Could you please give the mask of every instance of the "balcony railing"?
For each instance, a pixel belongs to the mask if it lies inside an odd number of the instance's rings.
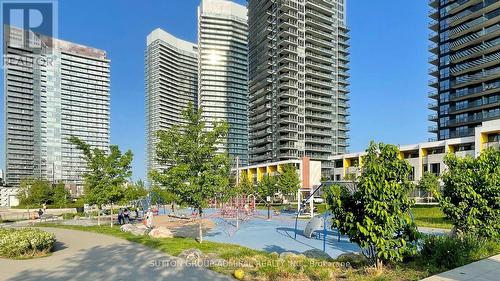
[[[453,73],[459,72],[467,69],[479,66],[483,64],[498,61],[500,60],[500,52],[497,52],[479,59],[465,63],[459,64],[452,68],[451,71]]]
[[[490,34],[499,30],[500,30],[500,24],[496,24],[486,29],[481,30],[475,33],[469,35],[458,40],[454,41],[450,44],[451,49],[453,49],[462,45],[466,44],[483,36]]]
[[[477,54],[484,50],[497,46],[500,42],[500,38],[496,38],[495,40],[487,42],[483,42],[481,45],[468,49],[458,52],[455,54],[451,56],[451,60],[453,61],[475,54]]]
[[[481,80],[488,77],[492,75],[496,75],[500,73],[500,67],[495,67],[497,68],[487,70],[485,71],[470,75],[466,75],[457,77],[455,81],[451,84],[454,86],[457,86],[462,84],[467,83],[478,80]]]
[[[454,106],[450,107],[450,113],[458,111],[463,110],[471,109],[487,105],[499,103],[500,102],[500,98],[497,96],[491,96],[493,97],[478,100],[473,102],[468,103],[467,105],[461,106]]]

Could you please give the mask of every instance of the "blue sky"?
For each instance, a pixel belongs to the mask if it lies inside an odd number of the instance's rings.
[[[407,144],[426,141],[428,137],[427,104],[428,35],[427,22],[427,1],[380,0],[376,1],[356,0],[347,0],[347,18],[350,29],[351,71],[351,114],[350,151],[364,150],[371,139],[396,144]],[[70,41],[106,50],[111,61],[111,143],[119,145],[122,150],[131,149],[134,153],[134,178],[145,178],[144,81],[144,53],[147,34],[159,26],[178,37],[195,42],[196,38],[198,0],[169,0],[165,1],[133,0],[89,0],[81,1],[59,0],[59,38]],[[4,167],[4,152],[3,122],[1,122],[1,146],[0,167]],[[3,117],[3,101],[1,111]]]

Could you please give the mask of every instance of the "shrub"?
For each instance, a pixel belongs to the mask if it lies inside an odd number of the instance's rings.
[[[486,149],[478,158],[468,157],[461,158],[451,154],[447,155],[445,159],[445,163],[449,170],[442,175],[444,184],[443,188],[443,192],[434,192],[447,218],[452,221],[459,233],[468,233],[489,238],[500,239],[500,150],[490,149]]]
[[[48,253],[52,248],[55,242],[55,235],[38,229],[30,228],[16,229],[8,228],[0,229],[0,256],[8,258],[17,258],[39,256]]]
[[[421,261],[428,265],[440,265],[437,267],[438,271],[452,269],[467,264],[471,262],[491,256],[500,253],[500,245],[497,240],[483,238],[479,238],[474,235],[465,235],[461,237],[427,235],[422,239],[421,250]]]

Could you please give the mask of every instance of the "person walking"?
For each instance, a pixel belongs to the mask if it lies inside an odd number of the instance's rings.
[[[146,226],[151,229],[153,226],[153,213],[151,209],[152,208],[149,208],[146,215]]]

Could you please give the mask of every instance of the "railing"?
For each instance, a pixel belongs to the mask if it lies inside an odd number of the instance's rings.
[[[500,98],[498,96],[494,96],[489,98],[483,100],[483,99],[478,100],[474,102],[468,103],[467,105],[463,106],[454,106],[450,107],[450,113],[462,110],[471,109],[487,105],[498,103],[500,102]]]
[[[457,79],[451,85],[455,86],[473,81],[478,80],[480,80],[487,77],[491,75],[499,74],[500,72],[500,67],[496,67],[496,68],[488,70],[478,73],[471,75],[466,75],[455,78]]]
[[[463,51],[458,52],[455,54],[451,56],[451,60],[454,61],[461,58],[474,54],[478,53],[484,50],[489,48],[494,47],[500,43],[500,38],[496,38],[495,40],[488,42],[484,42],[480,45]]]
[[[453,50],[456,47],[466,44],[480,37],[497,31],[500,30],[500,24],[496,24],[486,29],[481,30],[477,32],[462,38],[451,43],[450,46]]]
[[[498,61],[500,58],[500,52],[497,52],[479,59],[465,63],[459,64],[452,68],[451,71],[453,73],[459,72],[464,70],[494,61]]]

